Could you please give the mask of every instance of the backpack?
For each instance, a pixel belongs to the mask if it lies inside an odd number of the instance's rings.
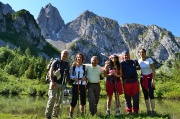
[[[51,58],[49,63],[46,68],[47,70],[46,79],[46,83],[49,83],[50,81],[49,71],[51,67],[51,64],[55,61],[57,60],[60,61],[59,58]],[[59,65],[58,65],[56,70],[61,66]]]
[[[85,65],[83,65],[83,72],[84,70],[83,76],[87,76],[86,72],[87,73],[85,70]],[[69,83],[71,86],[74,82],[74,80],[70,79]],[[72,71],[73,75],[75,75],[75,68],[77,67],[73,66],[73,73]]]

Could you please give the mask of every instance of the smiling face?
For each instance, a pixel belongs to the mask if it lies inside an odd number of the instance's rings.
[[[94,55],[91,59],[91,62],[92,66],[96,66],[98,63],[98,58],[95,56]]]
[[[68,51],[62,51],[61,54],[61,59],[62,61],[66,61],[68,59],[69,53]]]
[[[83,56],[80,54],[79,53],[76,57],[76,62],[80,64],[84,63],[83,62]]]
[[[138,55],[142,58],[145,58],[146,56],[146,50],[144,49],[140,49],[138,53],[140,54]]]
[[[112,62],[116,62],[118,59],[118,57],[114,56],[112,56],[111,59]]]
[[[130,54],[128,53],[127,53],[123,54],[124,61],[125,60],[130,60]]]

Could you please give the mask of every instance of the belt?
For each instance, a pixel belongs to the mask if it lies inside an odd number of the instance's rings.
[[[138,82],[138,79],[123,79],[123,82],[126,83],[133,83]]]
[[[95,83],[87,82],[90,84],[99,84],[99,82]]]

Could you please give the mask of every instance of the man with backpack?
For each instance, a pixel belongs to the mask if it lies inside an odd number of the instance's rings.
[[[66,77],[69,77],[69,62],[67,62],[68,56],[69,56],[69,52],[67,50],[63,50],[61,53],[61,55],[60,60],[54,60],[51,65],[50,67],[49,74],[50,79],[49,90],[48,94],[49,98],[47,104],[45,112],[45,115],[47,119],[51,119],[51,115],[57,118],[58,114],[59,106],[59,102],[62,102],[62,98],[64,94],[64,86],[66,81]],[[58,77],[57,75],[58,73]]]
[[[124,50],[126,51],[123,51],[122,55],[123,55],[122,57],[123,61],[121,62],[122,70],[122,76],[124,92],[126,103],[126,110],[127,114],[131,114],[133,109],[133,113],[138,114],[139,108],[139,88],[138,75],[136,70],[140,69],[140,68],[139,64],[137,60],[132,60],[130,59],[130,55],[128,50]],[[131,101],[131,97],[133,101],[133,106],[131,102]]]

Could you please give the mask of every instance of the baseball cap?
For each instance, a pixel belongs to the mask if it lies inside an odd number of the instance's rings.
[[[129,50],[125,50],[121,53],[125,54],[129,54]]]

